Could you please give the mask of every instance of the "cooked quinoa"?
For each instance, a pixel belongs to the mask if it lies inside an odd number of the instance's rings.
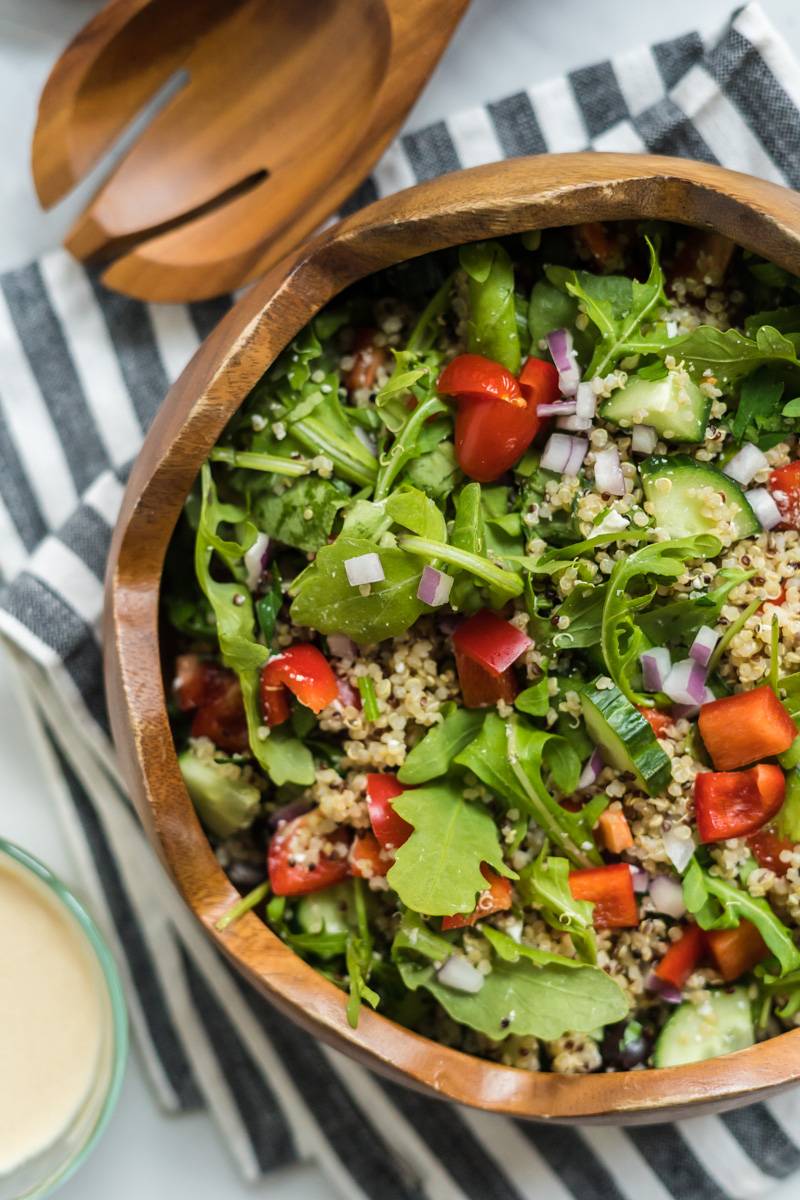
[[[677,226],[632,223],[537,233],[448,250],[391,268],[349,290],[299,333],[251,393],[202,470],[170,549],[163,596],[165,666],[172,683],[174,734],[187,787],[224,868],[243,895],[235,914],[254,908],[280,938],[340,987],[353,1025],[362,1003],[443,1043],[515,1068],[573,1073],[666,1067],[740,1049],[800,1023],[800,520],[799,280],[724,241]]]

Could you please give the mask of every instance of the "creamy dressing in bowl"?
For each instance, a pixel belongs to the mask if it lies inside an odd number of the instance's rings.
[[[44,1195],[76,1167],[104,1125],[118,1091],[127,1046],[124,1004],[114,964],[93,923],[77,902],[44,867],[17,848],[0,841],[0,1127],[0,1200],[11,1200]]]

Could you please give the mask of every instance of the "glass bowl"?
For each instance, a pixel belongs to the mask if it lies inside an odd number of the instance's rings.
[[[128,1025],[123,989],[115,963],[109,949],[91,917],[77,899],[51,871],[33,856],[14,844],[0,838],[0,857],[5,856],[24,873],[28,873],[57,900],[59,908],[75,923],[88,946],[97,969],[97,980],[103,1012],[103,1026],[97,1064],[87,1093],[68,1124],[47,1148],[22,1162],[8,1173],[0,1174],[0,1200],[36,1200],[49,1195],[77,1170],[93,1148],[106,1126],[119,1096],[128,1052]]]

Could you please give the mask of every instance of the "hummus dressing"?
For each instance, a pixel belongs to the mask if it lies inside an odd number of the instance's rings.
[[[99,1061],[105,1019],[101,973],[80,926],[42,882],[0,852],[0,1099],[0,1176],[50,1146],[68,1127],[90,1092]]]

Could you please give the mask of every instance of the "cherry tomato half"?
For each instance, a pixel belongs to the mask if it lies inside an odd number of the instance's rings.
[[[303,705],[318,713],[339,697],[339,686],[335,675],[329,663],[317,648],[307,643],[297,643],[271,658],[262,670],[261,679],[261,697],[264,716],[270,726],[279,725],[289,718],[289,706],[285,688],[289,689]]]
[[[290,821],[281,824],[269,843],[267,860],[270,885],[273,893],[280,896],[302,895],[323,889],[346,878],[350,870],[347,853],[350,839],[346,830],[339,828],[328,834],[319,833],[320,819],[318,810],[313,810]],[[319,855],[316,844],[319,840],[327,844],[334,853]]]
[[[373,832],[381,846],[396,849],[405,843],[413,832],[413,826],[393,810],[392,800],[402,794],[405,789],[392,774],[373,773],[366,776],[366,787],[368,802],[368,812]]]

